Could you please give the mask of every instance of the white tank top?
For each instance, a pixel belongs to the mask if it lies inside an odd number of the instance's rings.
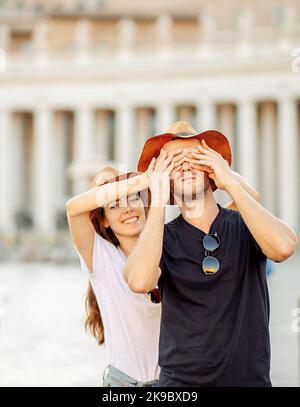
[[[93,288],[101,314],[104,328],[105,346],[109,363],[138,381],[150,381],[158,378],[160,370],[158,363],[158,352],[161,311],[161,304],[152,303],[148,298],[147,294],[138,294],[130,290],[124,278],[123,273],[126,258],[122,251],[95,232],[93,254],[93,273],[90,273],[85,262],[78,249],[74,246],[79,256],[82,269],[89,279]]]

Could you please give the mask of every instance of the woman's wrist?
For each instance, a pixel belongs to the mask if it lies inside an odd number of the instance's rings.
[[[132,185],[136,186],[136,192],[138,192],[149,188],[149,178],[147,173],[143,173],[139,175],[130,179],[133,180],[134,184]]]

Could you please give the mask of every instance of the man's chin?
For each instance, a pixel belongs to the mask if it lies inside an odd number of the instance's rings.
[[[185,189],[184,193],[181,191],[174,191],[174,195],[176,200],[182,202],[189,202],[193,200],[195,200],[202,199],[204,195],[205,190],[203,189],[199,190],[195,190],[191,189],[192,190],[187,190]]]

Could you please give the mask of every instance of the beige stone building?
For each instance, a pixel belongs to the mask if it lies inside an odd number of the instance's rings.
[[[233,152],[233,167],[258,188],[264,205],[299,231],[300,83],[300,0],[264,0],[185,0],[141,0],[29,1],[0,1],[0,47],[4,56],[0,62],[0,229],[2,239],[2,258],[8,246],[33,236],[42,237],[44,242],[55,241],[66,232],[65,202],[72,196],[88,188],[90,176],[108,162],[125,170],[135,170],[141,146],[147,137],[163,132],[175,119],[189,120],[199,131],[214,128],[224,132],[231,141]],[[217,192],[218,198],[223,204],[229,198]]]

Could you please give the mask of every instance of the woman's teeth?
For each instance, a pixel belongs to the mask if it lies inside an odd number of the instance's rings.
[[[138,219],[138,217],[133,217],[128,219],[122,222],[125,223],[127,224],[128,223],[133,223],[137,221]]]

